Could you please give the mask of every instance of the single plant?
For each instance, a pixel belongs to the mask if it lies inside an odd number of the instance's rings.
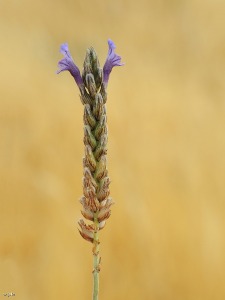
[[[66,70],[70,72],[79,88],[81,101],[84,106],[84,137],[85,155],[83,159],[83,195],[80,201],[83,208],[81,212],[84,218],[92,222],[91,224],[86,224],[82,218],[78,223],[80,227],[79,231],[82,237],[93,244],[93,300],[98,300],[99,290],[99,279],[100,263],[101,259],[99,253],[99,231],[105,226],[106,220],[110,217],[111,211],[112,199],[108,197],[110,193],[109,188],[110,180],[108,176],[106,156],[107,152],[107,142],[108,136],[106,110],[107,93],[106,91],[110,74],[114,66],[122,66],[121,57],[114,52],[115,46],[112,40],[108,40],[109,52],[102,71],[96,52],[92,47],[87,50],[82,75],[80,73],[79,69],[74,62],[68,48],[68,44],[62,44],[60,50],[64,57],[58,64],[58,73]]]

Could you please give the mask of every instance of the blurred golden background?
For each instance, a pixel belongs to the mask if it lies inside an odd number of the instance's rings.
[[[81,216],[79,199],[82,194],[83,125],[82,120],[83,108],[80,102],[78,89],[69,73],[55,74],[58,62],[62,57],[59,51],[60,43],[67,42],[76,63],[81,69],[87,46],[93,46],[97,52],[102,66],[108,52],[107,39],[111,38],[117,46],[116,52],[121,56],[125,66],[114,68],[109,82],[107,107],[109,134],[108,167],[111,180],[111,195],[116,203],[113,207],[112,214],[100,236],[101,242],[102,269],[100,275],[100,299],[159,300],[225,300],[225,294],[225,135],[225,17],[225,2],[220,0],[103,1],[71,0],[57,1],[0,0],[0,81],[0,184],[1,188],[0,231],[0,299],[4,298],[3,293],[14,292],[16,300],[91,299],[92,287],[92,261],[91,244],[84,241],[78,234],[77,221]]]

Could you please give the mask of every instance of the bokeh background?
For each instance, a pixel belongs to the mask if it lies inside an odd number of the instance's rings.
[[[225,2],[220,0],[159,0],[120,1],[54,0],[39,1],[17,0],[0,0],[0,183],[1,191],[0,220],[0,299],[4,298],[3,293],[14,292],[16,300],[91,299],[92,287],[92,263],[91,244],[82,240],[77,231],[77,222],[81,216],[79,199],[82,194],[82,179],[83,135],[82,120],[83,108],[79,98],[79,92],[69,72],[56,75],[57,63],[63,56],[59,53],[59,45],[66,41],[77,64],[81,69],[87,46],[93,46],[98,53],[101,64],[105,61],[108,49],[106,39],[111,38],[117,45],[117,53],[122,56],[125,66],[114,68],[109,82],[107,103],[109,135],[108,165],[111,181],[111,194],[115,202],[112,215],[101,235],[102,270],[100,274],[100,299],[161,300],[225,300],[225,131]]]

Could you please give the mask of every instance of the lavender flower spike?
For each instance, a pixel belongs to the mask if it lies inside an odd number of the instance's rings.
[[[64,56],[64,58],[58,62],[58,68],[57,74],[58,74],[63,71],[69,71],[74,78],[74,79],[80,89],[83,85],[83,81],[81,77],[79,68],[76,66],[71,55],[69,51],[68,45],[69,44],[65,43],[60,46],[60,51]]]
[[[111,73],[113,67],[116,66],[121,66],[125,64],[121,62],[121,57],[114,52],[114,50],[116,47],[113,41],[109,39],[108,38],[108,43],[109,47],[108,54],[106,61],[103,68],[103,82],[105,86],[107,86],[109,78],[110,73]]]
[[[92,243],[93,261],[93,293],[92,300],[99,300],[99,274],[101,266],[99,232],[104,228],[106,221],[111,215],[111,208],[113,201],[110,196],[110,179],[108,175],[107,164],[107,146],[108,134],[106,108],[107,94],[107,87],[109,76],[114,66],[122,66],[121,57],[114,53],[115,45],[111,40],[108,40],[109,49],[107,58],[103,70],[101,67],[96,53],[93,47],[87,49],[82,72],[82,77],[78,68],[75,64],[69,52],[67,44],[62,44],[60,50],[65,57],[57,64],[59,68],[57,73],[68,70],[74,78],[80,90],[80,98],[84,108],[83,123],[84,121],[84,137],[83,139],[85,152],[83,160],[83,195],[80,200],[82,207],[81,213],[88,222],[82,219],[78,222],[80,235],[87,241]]]

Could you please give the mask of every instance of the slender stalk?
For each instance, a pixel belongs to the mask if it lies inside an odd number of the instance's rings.
[[[99,223],[96,217],[95,218],[94,222],[95,228],[93,240],[93,246],[94,244],[93,251],[93,300],[98,300],[99,290],[99,277],[100,265],[99,246],[98,229],[99,231]]]

